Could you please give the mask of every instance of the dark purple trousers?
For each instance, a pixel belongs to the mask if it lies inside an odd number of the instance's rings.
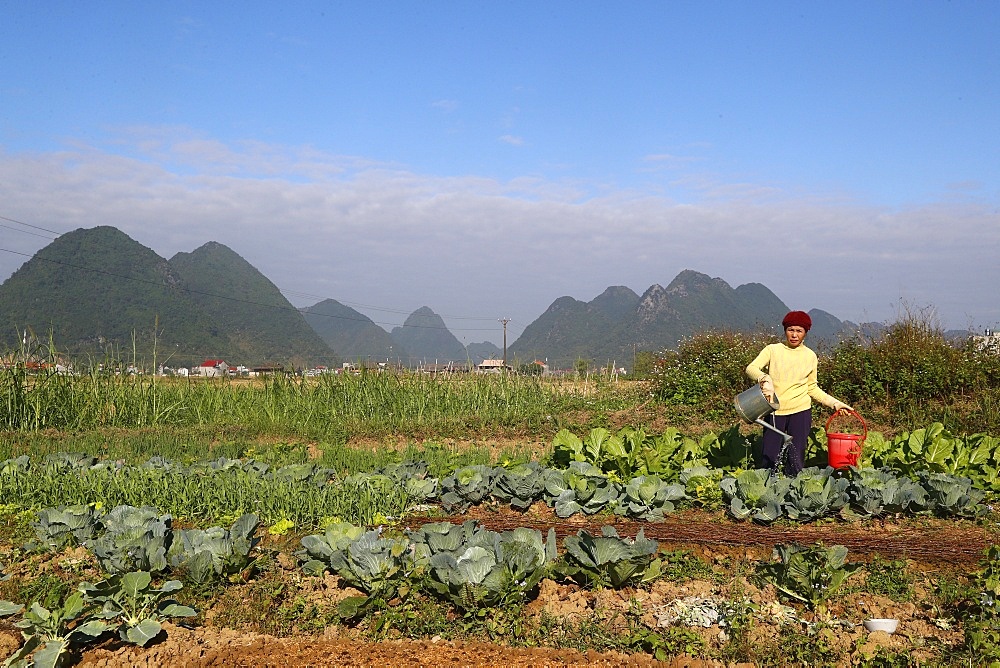
[[[792,436],[793,440],[786,452],[784,462],[784,473],[789,476],[793,476],[803,469],[804,465],[805,452],[811,427],[811,410],[807,409],[799,412],[787,415],[772,415],[764,419],[771,423],[775,428]],[[771,469],[775,468],[782,444],[782,436],[769,429],[763,429],[761,468]]]

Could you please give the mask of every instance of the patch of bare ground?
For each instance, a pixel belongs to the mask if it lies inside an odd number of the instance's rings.
[[[288,638],[242,633],[226,629],[207,628],[189,629],[168,625],[165,639],[147,649],[111,644],[84,653],[78,665],[96,668],[183,666],[189,667],[212,666],[242,667],[299,666],[539,666],[653,666],[678,667],[723,666],[720,662],[689,659],[661,662],[642,655],[625,655],[621,653],[538,648],[514,648],[479,642],[448,641],[435,638],[424,640],[399,640],[374,643],[338,636],[338,628],[332,627],[329,634],[322,637]]]

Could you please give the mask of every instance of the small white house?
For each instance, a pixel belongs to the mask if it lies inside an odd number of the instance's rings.
[[[512,366],[505,364],[503,360],[489,359],[484,359],[482,363],[478,364],[476,367],[476,373],[493,373],[497,374],[504,373],[509,373],[513,371]]]

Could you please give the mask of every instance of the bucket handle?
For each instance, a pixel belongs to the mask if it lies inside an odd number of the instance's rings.
[[[851,409],[841,408],[833,412],[828,419],[826,423],[825,430],[827,434],[830,432],[830,427],[834,419],[841,413],[847,414],[856,418],[861,422],[863,433],[860,439],[862,443],[866,440],[867,432],[867,424],[859,413]]]

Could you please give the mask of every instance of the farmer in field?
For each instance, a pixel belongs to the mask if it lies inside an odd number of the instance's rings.
[[[802,311],[791,311],[782,320],[785,337],[783,342],[767,345],[746,368],[746,374],[759,385],[770,402],[776,397],[780,407],[770,417],[775,428],[793,437],[785,459],[784,468],[786,475],[793,476],[803,469],[807,441],[811,426],[812,399],[834,410],[851,409],[848,405],[823,391],[817,384],[817,355],[803,343],[812,324],[810,316]],[[763,435],[761,468],[774,468],[781,453],[782,437],[774,431],[765,428]]]

